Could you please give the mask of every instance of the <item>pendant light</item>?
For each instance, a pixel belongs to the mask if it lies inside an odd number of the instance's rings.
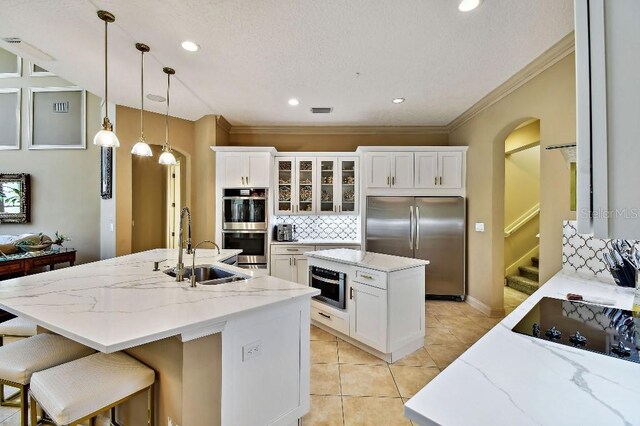
[[[108,24],[115,22],[115,16],[109,12],[101,10],[97,12],[98,17],[105,23],[105,59],[104,63],[105,67],[105,116],[103,120],[102,129],[94,136],[94,144],[105,147],[119,147],[120,143],[116,135],[113,131],[113,127],[108,117],[108,79],[107,40],[107,32]]]
[[[165,142],[162,148],[162,153],[159,158],[159,163],[165,165],[176,165],[177,163],[176,159],[172,152],[172,149],[169,143],[169,117],[170,95],[170,83],[171,75],[175,75],[175,70],[168,67],[164,67],[163,70],[167,75],[167,91],[166,102],[167,106],[165,120]]]
[[[149,52],[150,50],[149,46],[141,43],[136,43],[135,48],[141,52],[141,98],[140,121],[140,137],[138,142],[133,147],[131,151],[132,154],[145,157],[151,157],[153,154],[150,146],[146,142],[144,134],[144,53]]]

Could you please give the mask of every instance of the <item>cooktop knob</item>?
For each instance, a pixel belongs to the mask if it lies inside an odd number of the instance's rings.
[[[545,335],[550,338],[553,339],[560,339],[561,337],[561,332],[554,326],[553,326],[545,332]]]
[[[611,352],[621,357],[627,357],[631,355],[631,349],[625,346],[623,342],[621,340],[617,345],[613,345],[611,348]]]
[[[533,337],[537,337],[536,338],[540,337],[540,327],[538,323],[534,323],[532,327],[532,333]]]
[[[587,341],[587,339],[585,336],[581,335],[579,331],[576,331],[575,335],[570,336],[570,341],[576,346],[582,346],[586,345]]]

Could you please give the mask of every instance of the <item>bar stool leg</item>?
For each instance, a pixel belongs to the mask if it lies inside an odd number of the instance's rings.
[[[150,426],[154,426],[155,424],[155,416],[154,395],[154,385],[152,384],[148,389],[148,425]]]
[[[31,426],[33,426],[37,425],[38,421],[37,420],[37,401],[33,398],[31,396],[30,407]]]
[[[24,385],[26,386],[21,386],[20,391],[21,405],[20,409],[21,415],[21,426],[28,426],[29,406],[28,389],[28,385]]]

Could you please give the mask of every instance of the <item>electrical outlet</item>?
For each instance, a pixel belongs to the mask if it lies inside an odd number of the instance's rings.
[[[263,350],[261,341],[257,341],[243,346],[243,362],[244,362],[250,359],[258,356],[262,354]]]
[[[483,223],[476,223],[475,226],[475,231],[478,232],[484,232],[485,230],[485,224]]]

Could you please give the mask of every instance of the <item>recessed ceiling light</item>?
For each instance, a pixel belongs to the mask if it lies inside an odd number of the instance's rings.
[[[152,94],[148,94],[146,95],[147,99],[148,99],[155,102],[165,102],[166,100],[166,98],[160,95]]]
[[[397,98],[395,98],[391,101],[395,104],[399,104],[404,102],[405,100],[405,98],[399,97]]]
[[[184,49],[191,52],[195,52],[199,50],[200,48],[200,46],[194,42],[190,41],[186,40],[188,41],[183,41],[181,45],[183,49]]]
[[[298,106],[300,102],[299,100],[295,98],[292,98],[288,100],[288,104],[291,106]]]
[[[481,2],[481,0],[461,0],[459,4],[459,10],[463,12],[467,12],[472,10],[478,7]]]

